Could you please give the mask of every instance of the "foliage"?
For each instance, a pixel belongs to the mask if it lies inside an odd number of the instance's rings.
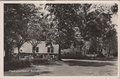
[[[19,49],[26,40],[27,34],[27,29],[28,29],[27,25],[32,16],[35,16],[36,10],[34,5],[32,4],[5,4],[4,7],[4,17],[5,15],[4,20],[4,42],[5,56],[9,55],[10,54],[11,54],[13,48],[16,46],[18,47],[18,52],[19,50]],[[10,58],[8,57],[10,56],[6,57],[6,58]]]
[[[44,8],[45,12],[42,12],[43,9],[39,5],[38,9],[34,4],[5,4],[4,9],[4,36],[4,47],[6,55],[9,55],[14,47],[17,46],[19,51],[19,49],[22,45],[24,42],[29,41],[33,47],[33,54],[35,51],[35,49],[38,44],[42,41],[52,42],[58,44],[59,44],[59,58],[61,53],[60,54],[61,49],[66,49],[71,47],[71,46],[80,48],[82,53],[91,53],[95,52],[95,54],[102,54],[102,50],[106,50],[108,55],[117,53],[117,34],[116,29],[117,25],[113,24],[111,20],[112,17],[115,13],[117,16],[118,9],[118,5],[116,4],[111,5],[97,4],[92,4],[87,3],[83,4],[46,4]],[[89,45],[86,44],[88,43]]]
[[[5,62],[4,65],[4,71],[13,70],[23,68],[30,67],[31,65],[31,63],[27,60],[12,60],[14,61]]]
[[[99,54],[100,53],[102,53],[102,49],[107,48],[111,49],[112,47],[115,51],[117,47],[117,38],[116,38],[117,33],[114,24],[112,24],[111,19],[112,15],[116,13],[117,13],[117,4],[114,4],[110,6],[99,4],[48,4],[46,5],[50,7],[47,7],[51,14],[49,15],[54,16],[53,22],[57,22],[55,23],[57,24],[55,28],[57,29],[55,34],[54,37],[55,38],[54,40],[58,42],[58,43],[63,49],[67,48],[71,48],[70,47],[73,43],[75,47],[77,41],[77,44],[79,47],[81,42],[82,46],[80,46],[86,48],[82,50],[84,53],[84,50],[89,50],[87,51],[88,53],[91,52],[91,53],[95,52]],[[90,48],[87,48],[87,46],[85,46],[85,42],[86,42],[89,41],[90,43]],[[114,49],[111,45],[114,43],[115,47]],[[108,43],[105,43],[105,39],[106,41]],[[110,53],[106,50],[108,53],[108,54]],[[116,37],[112,37],[113,36],[114,36]],[[114,51],[113,53],[115,53]]]

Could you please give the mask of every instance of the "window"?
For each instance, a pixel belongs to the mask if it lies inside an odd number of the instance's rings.
[[[49,46],[47,51],[48,51],[49,54],[50,52],[50,48]]]
[[[54,48],[52,46],[51,48],[51,53],[55,52],[54,51]]]
[[[39,47],[36,47],[36,52],[39,52]]]
[[[48,52],[49,53],[53,53],[54,51],[53,47],[48,47],[47,53]]]

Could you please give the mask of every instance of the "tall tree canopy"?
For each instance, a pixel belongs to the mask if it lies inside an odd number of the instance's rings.
[[[9,59],[9,57],[12,51],[11,51],[13,47],[17,46],[18,48],[18,52],[19,50],[19,49],[26,40],[27,34],[27,29],[28,29],[27,25],[28,23],[31,18],[31,17],[35,16],[35,15],[37,11],[34,5],[32,4],[5,4],[4,7],[4,42],[5,58],[8,59]]]
[[[115,26],[111,21],[111,18],[113,14],[117,13],[117,4],[110,4],[106,5],[98,4],[89,4],[85,3],[87,4],[47,4],[48,7],[47,8],[50,12],[51,14],[49,15],[54,16],[53,22],[55,21],[57,22],[57,26],[55,27],[57,30],[56,36],[57,36],[55,40],[60,44],[62,48],[69,48],[73,42],[75,46],[75,43],[76,41],[85,43],[85,41],[89,41],[91,45],[89,51],[90,49],[89,53],[92,49],[92,52],[97,52],[106,47],[107,44],[104,43],[105,41],[106,40],[108,44],[112,44],[110,43],[112,42],[117,46],[117,40],[116,36],[117,35],[116,31]],[[116,40],[112,41],[112,38],[113,39],[116,39]],[[85,44],[81,45],[84,47]],[[111,36],[115,36],[114,38]],[[108,48],[111,47],[110,45]],[[110,40],[111,40],[111,42],[109,41]],[[76,43],[79,44],[81,43]],[[109,35],[110,33],[110,37]],[[85,48],[84,50],[86,50]],[[114,50],[116,50],[115,48]]]
[[[60,51],[61,49],[70,48],[72,44],[75,48],[77,46],[81,47],[82,51],[87,49],[82,49],[87,47],[86,46],[86,42],[90,42],[89,45],[90,43],[89,49],[87,48],[90,52],[97,52],[102,50],[103,49],[107,50],[110,54],[112,52],[110,51],[116,52],[117,50],[117,34],[116,29],[115,29],[117,25],[113,24],[111,20],[113,14],[117,14],[118,10],[118,5],[116,4],[111,5],[113,4],[108,5],[83,3],[84,4],[53,4],[39,5],[39,7],[35,7],[37,6],[33,4],[5,4],[4,7],[4,48],[6,55],[7,56],[9,56],[9,52],[10,54],[12,48],[16,46],[18,47],[18,52],[19,50],[19,49],[25,41],[29,41],[33,47],[35,49],[35,48],[40,42],[41,41],[45,40],[51,42],[51,41],[55,43],[59,44],[60,49],[59,50],[59,58],[61,54]],[[42,9],[41,6],[45,6]],[[33,50],[34,53],[36,51],[34,50]],[[6,58],[10,58],[8,57],[6,57]]]

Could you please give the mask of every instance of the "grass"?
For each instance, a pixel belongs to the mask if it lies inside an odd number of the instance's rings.
[[[48,64],[44,65],[38,64],[39,65],[34,65],[31,67],[20,69],[16,70],[16,72],[12,72],[8,71],[3,74],[6,76],[116,76],[117,74],[117,61],[106,61],[90,60],[82,60],[76,59],[72,60],[74,59],[68,60],[69,59],[64,59],[63,61],[55,62],[60,64],[59,65],[57,64],[58,65],[52,64]],[[22,70],[25,70],[29,72],[18,72]],[[34,71],[31,71],[32,70]]]

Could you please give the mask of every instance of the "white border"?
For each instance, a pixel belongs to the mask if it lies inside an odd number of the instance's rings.
[[[115,3],[113,2],[119,3],[119,1],[101,1],[103,0],[99,1],[89,1],[85,0],[87,1],[0,1],[3,3],[42,3],[40,4],[45,3],[61,3],[59,4],[63,3],[64,4],[69,3],[73,4],[74,3],[97,3],[95,2],[104,3]]]
[[[75,3],[73,4],[84,3],[116,3],[114,2],[118,3],[119,10],[118,11],[118,23],[120,20],[120,14],[119,16],[120,12],[120,2],[118,1],[1,1],[0,4],[0,18],[1,16],[0,20],[0,24],[2,27],[0,27],[0,33],[1,31],[0,35],[1,39],[0,40],[0,45],[1,45],[0,49],[2,52],[0,52],[0,63],[1,61],[0,68],[1,72],[0,73],[0,78],[4,78],[11,79],[15,78],[16,79],[24,79],[28,78],[31,79],[35,78],[48,79],[67,79],[65,78],[70,79],[120,79],[120,73],[118,70],[118,72],[118,76],[4,76],[3,66],[3,51],[4,53],[3,48],[3,36],[4,30],[3,26],[4,27],[3,23],[4,25],[3,20],[4,22],[3,15],[3,10],[4,12],[3,7],[4,3],[42,3],[40,4],[45,3],[53,3],[58,4],[62,3],[65,4],[69,3],[71,4]],[[118,33],[118,60],[120,60],[120,52],[119,54],[120,48],[119,50],[120,45],[119,40],[120,42],[120,35],[119,31],[120,33],[120,28],[117,29]],[[119,71],[120,70],[120,67],[118,66],[118,68]],[[118,64],[119,65],[120,61],[118,61]],[[117,25],[120,26],[120,23]]]

